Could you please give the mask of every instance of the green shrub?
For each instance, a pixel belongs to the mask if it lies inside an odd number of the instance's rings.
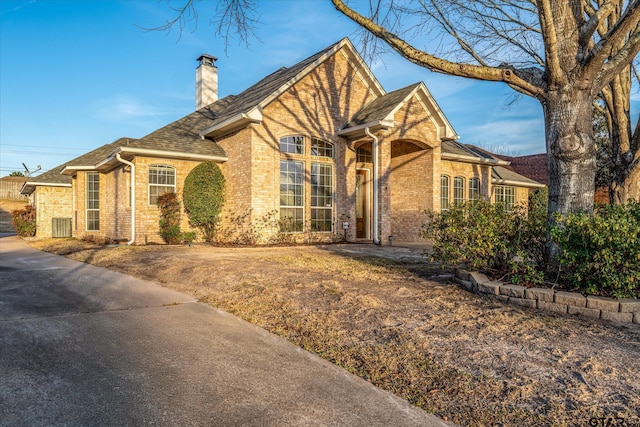
[[[24,209],[12,211],[12,224],[18,235],[22,237],[31,237],[35,236],[36,232],[36,214],[35,207],[31,205],[26,205]]]
[[[559,259],[562,279],[572,284],[586,294],[595,294],[616,297],[640,297],[640,203],[631,201],[624,205],[609,205],[597,206],[592,214],[584,213],[575,213],[556,217],[556,224],[551,230],[551,240],[560,246]]]
[[[206,162],[197,166],[190,172],[185,181],[183,193],[183,203],[191,225],[201,230],[206,241],[210,242],[214,241],[216,231],[216,227],[220,220],[220,215],[224,202],[225,179],[218,165],[213,162]]]
[[[160,210],[159,233],[162,239],[168,244],[178,244],[182,242],[182,233],[180,227],[180,203],[177,194],[173,192],[168,192],[158,197],[158,205]]]
[[[517,206],[509,213],[501,204],[493,204],[486,200],[466,203],[453,206],[448,210],[440,213],[427,212],[427,221],[421,228],[421,237],[433,239],[434,245],[433,259],[440,262],[446,267],[463,265],[470,269],[488,272],[500,277],[508,277],[512,282],[524,285],[533,285],[541,283],[545,276],[537,271],[543,271],[546,228],[546,205],[543,194],[534,194],[530,201],[529,211],[523,206]]]

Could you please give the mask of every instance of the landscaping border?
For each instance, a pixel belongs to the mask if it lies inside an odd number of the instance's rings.
[[[508,284],[490,279],[482,273],[472,272],[462,269],[456,269],[453,277],[454,281],[468,291],[480,294],[492,295],[502,302],[556,313],[576,315],[584,317],[616,322],[640,324],[640,300],[634,299],[622,299],[616,300],[611,298],[595,296],[585,296],[579,293],[561,291],[545,288],[527,288],[523,286]]]

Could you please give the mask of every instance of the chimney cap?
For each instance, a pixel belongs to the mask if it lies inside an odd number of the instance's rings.
[[[197,61],[199,61],[201,65],[207,65],[216,67],[215,66],[215,62],[218,58],[214,56],[207,54],[201,54],[197,59]]]

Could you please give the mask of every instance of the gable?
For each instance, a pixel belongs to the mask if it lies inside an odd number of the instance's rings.
[[[424,84],[420,82],[386,94],[374,100],[351,118],[340,130],[339,134],[348,137],[357,137],[363,135],[365,127],[373,130],[394,128],[402,126],[402,121],[396,124],[396,114],[412,100],[417,100],[420,104],[425,116],[434,124],[436,131],[436,136],[439,141],[458,139],[457,134]]]
[[[234,131],[251,123],[260,123],[263,119],[262,110],[281,96],[336,54],[342,55],[349,63],[358,79],[362,81],[376,97],[384,95],[385,91],[360,56],[348,38],[344,38],[337,43],[313,55],[289,68],[284,67],[266,77],[237,96],[221,115],[214,120],[212,124],[200,133],[201,137],[215,138]]]

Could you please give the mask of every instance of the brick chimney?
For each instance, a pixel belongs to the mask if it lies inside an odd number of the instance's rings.
[[[204,107],[218,100],[218,70],[214,62],[219,58],[206,54],[203,54],[198,58],[199,64],[196,70],[196,110]]]

